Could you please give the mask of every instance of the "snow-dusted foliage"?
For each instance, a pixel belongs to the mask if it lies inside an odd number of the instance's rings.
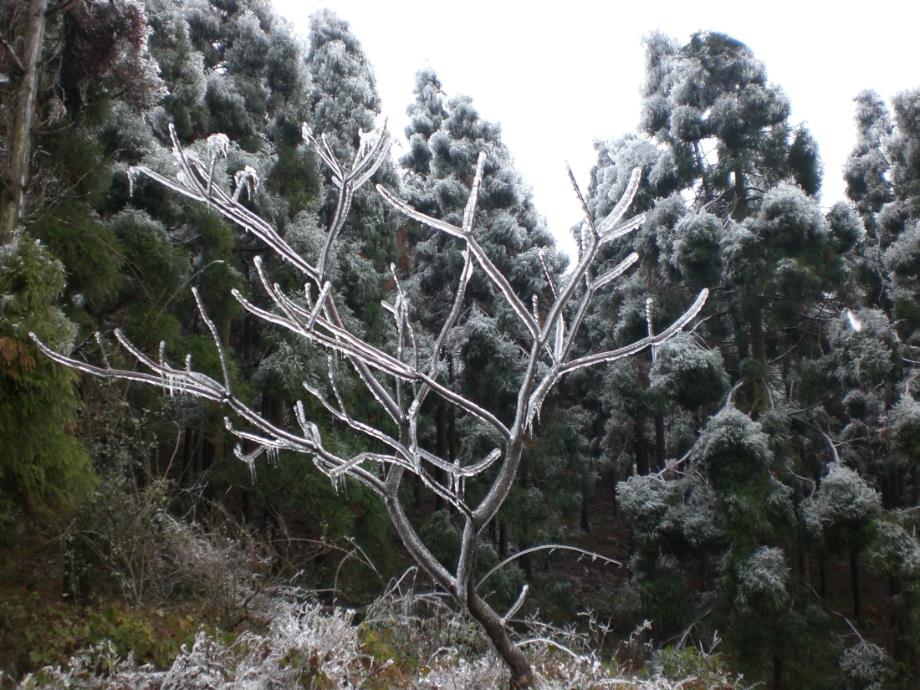
[[[899,347],[896,335],[887,316],[881,310],[861,309],[857,311],[847,310],[834,321],[830,329],[829,336],[832,348],[829,358],[832,364],[835,377],[844,388],[860,387],[865,388],[875,387],[889,378],[899,365]]]
[[[721,355],[717,349],[706,349],[691,337],[682,336],[676,338],[656,349],[656,357],[650,371],[649,379],[652,392],[676,400],[690,410],[703,405],[718,402],[728,388],[729,380],[723,367]]]
[[[104,643],[75,656],[65,668],[46,668],[25,678],[19,686],[24,690],[33,690],[67,687],[89,690],[123,688],[135,688],[147,690],[227,690],[243,688],[328,687],[347,689],[360,687],[366,676],[360,647],[359,632],[353,621],[354,612],[340,609],[329,611],[314,603],[279,603],[268,630],[263,633],[244,632],[230,643],[202,631],[191,645],[184,648],[168,669],[161,671],[149,666],[138,666],[131,658],[119,659],[112,648]]]
[[[806,526],[814,533],[819,535],[829,531],[845,530],[859,530],[881,510],[881,496],[863,480],[857,472],[839,463],[834,463],[830,467],[815,494],[807,499],[803,504],[803,514]]]
[[[839,664],[845,680],[844,690],[882,690],[895,677],[892,661],[883,648],[861,639],[857,643],[845,649],[840,658]]]
[[[730,406],[723,409],[709,421],[699,441],[694,447],[693,456],[717,490],[746,482],[765,475],[773,458],[769,439],[758,423],[736,408]]]
[[[749,610],[759,614],[780,611],[789,603],[790,597],[787,587],[789,572],[782,549],[775,547],[760,547],[749,558],[738,566],[735,600],[735,604],[742,610]]]
[[[634,536],[639,540],[651,543],[657,539],[665,516],[672,506],[678,502],[680,487],[676,482],[669,482],[650,475],[635,475],[617,486],[617,495],[620,506],[632,526]]]
[[[169,668],[161,670],[118,655],[112,643],[104,642],[78,652],[64,665],[46,667],[22,679],[16,690],[55,690],[66,687],[76,690],[246,690],[293,687],[350,689],[384,687],[399,690],[490,690],[508,686],[509,673],[478,631],[446,607],[439,595],[406,591],[398,584],[368,608],[364,623],[356,625],[353,610],[323,608],[314,603],[278,600],[273,621],[263,631],[248,630],[231,639],[200,631],[193,642],[182,649]],[[522,642],[534,660],[535,686],[543,690],[570,690],[574,688],[615,688],[619,690],[677,690],[703,678],[721,688],[741,688],[740,680],[722,669],[717,659],[701,651],[659,664],[650,674],[638,675],[625,664],[603,663],[594,651],[593,633],[606,637],[610,629],[589,617],[586,633],[556,628],[532,620],[524,621],[526,632]],[[634,642],[631,638],[621,645],[625,648]],[[648,623],[637,631],[640,638]]]
[[[903,458],[907,464],[913,465],[920,461],[920,404],[910,394],[906,394],[901,399],[892,409],[890,415],[892,433],[892,443],[895,449]]]
[[[898,523],[882,519],[875,524],[873,539],[869,552],[869,560],[881,572],[905,579],[916,578],[920,573],[920,543],[914,534],[910,532]]]

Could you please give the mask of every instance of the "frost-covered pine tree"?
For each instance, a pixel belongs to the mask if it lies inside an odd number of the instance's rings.
[[[892,131],[890,114],[884,102],[875,92],[863,91],[854,99],[856,106],[857,141],[847,160],[844,171],[844,177],[847,187],[847,197],[854,202],[868,234],[878,241],[878,235],[875,216],[885,204],[893,199],[892,187],[888,177],[890,166],[885,150]]]

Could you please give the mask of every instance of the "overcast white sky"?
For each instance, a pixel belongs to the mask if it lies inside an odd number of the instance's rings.
[[[310,13],[327,6],[350,23],[374,69],[384,111],[395,134],[402,135],[416,70],[427,65],[436,69],[448,95],[470,94],[482,118],[501,123],[504,138],[522,175],[533,188],[537,206],[568,251],[568,229],[581,215],[568,183],[564,167],[567,161],[585,188],[594,159],[593,140],[616,137],[637,128],[644,56],[642,36],[658,29],[684,42],[694,30],[719,30],[745,42],[765,65],[770,80],[783,88],[792,102],[792,122],[806,122],[819,144],[825,168],[823,204],[828,206],[844,196],[840,170],[854,142],[853,97],[863,88],[872,88],[887,99],[903,90],[920,87],[920,2],[883,0],[821,4],[804,1],[768,0],[759,3],[656,0],[622,3],[579,0],[515,3],[492,0],[433,1],[429,0],[326,0],[274,0],[274,4],[306,37]]]

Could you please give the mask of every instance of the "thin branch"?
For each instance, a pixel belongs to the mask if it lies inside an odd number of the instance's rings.
[[[526,555],[546,550],[551,552],[558,551],[570,551],[591,558],[592,562],[599,560],[605,564],[619,567],[623,567],[622,563],[598,553],[572,546],[560,544],[549,544],[532,547],[518,552],[508,557],[496,565],[477,581],[477,588],[481,588],[488,579],[498,571],[515,560]]]
[[[2,32],[0,32],[0,44],[6,51],[20,72],[26,73],[26,69],[14,48],[7,40]]]

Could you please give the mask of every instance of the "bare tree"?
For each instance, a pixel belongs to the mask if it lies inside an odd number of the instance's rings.
[[[531,687],[534,679],[531,663],[509,636],[508,622],[524,601],[526,587],[510,610],[501,616],[479,593],[473,574],[478,547],[485,529],[505,501],[517,474],[525,442],[533,433],[545,397],[563,376],[579,369],[624,358],[669,340],[701,311],[708,293],[704,289],[683,315],[664,331],[611,351],[573,357],[575,339],[594,295],[636,263],[635,252],[607,273],[595,278],[591,272],[599,247],[640,227],[643,216],[623,219],[639,184],[639,170],[635,170],[623,198],[606,218],[597,223],[587,211],[577,265],[558,286],[549,270],[545,270],[553,302],[541,309],[535,300],[529,309],[473,236],[474,219],[486,156],[480,155],[461,227],[422,214],[379,185],[376,190],[397,210],[438,232],[446,233],[464,243],[463,267],[451,309],[429,348],[423,346],[412,317],[413,309],[394,272],[394,303],[384,305],[393,319],[397,336],[395,347],[384,348],[358,337],[344,326],[329,277],[333,246],[343,229],[355,191],[368,181],[388,155],[389,135],[384,131],[361,136],[362,143],[349,167],[337,158],[323,137],[317,140],[305,125],[303,134],[329,169],[338,191],[338,205],[315,265],[298,255],[276,230],[240,203],[239,195],[259,182],[250,168],[236,174],[234,191],[223,190],[214,180],[215,165],[227,151],[228,141],[222,134],[209,137],[207,161],[182,148],[173,132],[173,146],[180,171],[173,180],[143,166],[134,170],[181,194],[205,203],[264,242],[281,259],[302,272],[306,280],[304,298],[293,298],[271,281],[261,260],[254,264],[273,308],[264,309],[234,291],[234,297],[252,314],[329,351],[329,396],[305,382],[304,387],[332,417],[367,439],[370,451],[343,458],[324,446],[319,429],[307,416],[300,400],[294,405],[295,431],[268,420],[246,405],[232,390],[225,354],[216,329],[195,292],[202,318],[214,338],[222,368],[222,381],[194,372],[188,359],[182,368],[166,362],[162,345],[158,360],[147,356],[116,330],[115,338],[148,372],[91,365],[37,345],[54,361],[90,374],[146,383],[179,393],[217,401],[229,407],[244,424],[242,429],[227,419],[227,428],[253,451],[238,445],[235,454],[250,465],[260,454],[287,451],[311,455],[317,467],[337,485],[347,476],[360,481],[382,497],[397,534],[418,565],[480,624],[510,670],[514,688]],[[523,372],[512,419],[504,420],[446,385],[445,342],[464,317],[464,291],[474,270],[481,270],[516,316],[523,353]],[[433,393],[490,428],[499,446],[478,462],[464,465],[441,458],[420,444],[418,428],[423,402]],[[398,492],[405,473],[413,474],[455,512],[463,527],[459,556],[452,570],[444,566],[425,545],[407,515]],[[391,422],[387,427],[373,426],[351,415],[338,391],[333,357],[347,361]],[[464,481],[489,471],[486,495],[474,506],[464,496]]]

